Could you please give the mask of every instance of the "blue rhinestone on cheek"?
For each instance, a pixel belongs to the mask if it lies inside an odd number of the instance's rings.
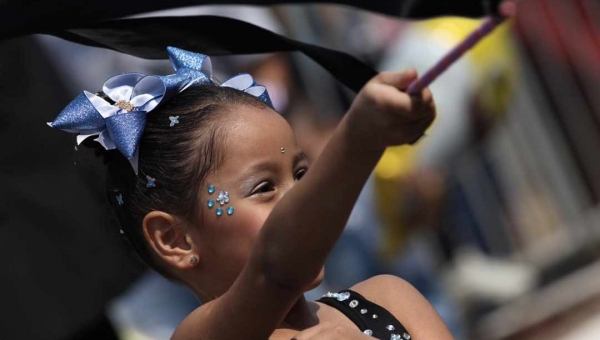
[[[215,187],[213,185],[209,185],[208,188],[208,192],[209,194],[213,194],[215,191]]]
[[[215,201],[211,199],[210,198],[207,202],[208,209],[209,208],[210,208],[214,207],[215,203]]]
[[[229,207],[227,210],[227,213],[228,215],[232,215],[234,213],[234,209],[233,207]]]
[[[218,216],[222,216],[223,212],[223,209],[220,207],[219,206],[216,210],[216,215]]]

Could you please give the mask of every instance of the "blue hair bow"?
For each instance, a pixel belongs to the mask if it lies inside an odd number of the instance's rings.
[[[97,136],[95,140],[108,150],[117,149],[129,160],[136,174],[138,173],[138,165],[139,145],[145,126],[147,114],[158,106],[192,85],[212,83],[212,65],[208,56],[172,47],[167,47],[169,58],[176,73],[168,76],[147,75],[139,73],[126,73],[115,76],[105,81],[102,92],[115,103],[113,105],[98,95],[85,91],[67,105],[49,126],[71,133],[77,133],[77,144],[90,137]],[[250,74],[240,74],[225,81],[221,86],[231,87],[250,94],[273,107],[266,88],[256,84]]]

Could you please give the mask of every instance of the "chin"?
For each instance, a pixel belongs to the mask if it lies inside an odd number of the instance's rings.
[[[308,285],[306,289],[305,288],[305,292],[308,291],[312,290],[319,286],[322,282],[324,277],[324,267],[322,267],[322,268],[318,275],[312,283]]]

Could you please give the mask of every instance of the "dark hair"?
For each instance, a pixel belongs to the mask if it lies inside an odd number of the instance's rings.
[[[148,113],[144,133],[139,145],[139,170],[136,176],[127,159],[116,150],[107,153],[108,175],[107,187],[109,199],[118,219],[122,232],[143,260],[150,266],[168,278],[175,279],[155,258],[143,235],[142,222],[146,214],[154,210],[160,210],[183,218],[191,222],[196,221],[200,213],[200,205],[198,191],[207,175],[216,169],[222,161],[225,151],[219,141],[226,137],[227,130],[221,119],[238,106],[250,105],[259,108],[271,108],[266,104],[253,96],[238,90],[211,84],[190,87],[176,96],[164,105]],[[147,188],[147,175],[155,179],[155,187]],[[171,126],[170,117],[176,117],[179,122]]]

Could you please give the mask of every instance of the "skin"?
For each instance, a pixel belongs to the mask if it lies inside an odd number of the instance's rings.
[[[173,339],[299,339],[361,339],[365,337],[342,313],[328,306],[304,300],[303,293],[321,283],[325,260],[343,230],[355,202],[366,180],[387,146],[411,143],[418,139],[433,120],[436,111],[429,90],[411,98],[402,91],[417,75],[411,69],[403,74],[383,73],[371,80],[361,91],[320,156],[307,172],[308,164],[297,144],[293,132],[285,120],[273,111],[251,107],[237,107],[227,119],[229,124],[225,145],[225,157],[220,167],[206,178],[206,183],[215,185],[217,192],[209,197],[205,186],[200,190],[202,209],[199,226],[161,211],[150,212],[143,221],[145,237],[159,258],[176,275],[189,285],[205,303],[186,318],[173,335]],[[407,282],[392,276],[379,276],[350,287],[387,309],[404,324],[416,340],[427,339],[446,340],[453,339],[442,321],[426,300]],[[215,198],[220,190],[228,191],[235,214],[219,217],[203,203],[209,198]],[[195,255],[199,261],[189,261]]]

